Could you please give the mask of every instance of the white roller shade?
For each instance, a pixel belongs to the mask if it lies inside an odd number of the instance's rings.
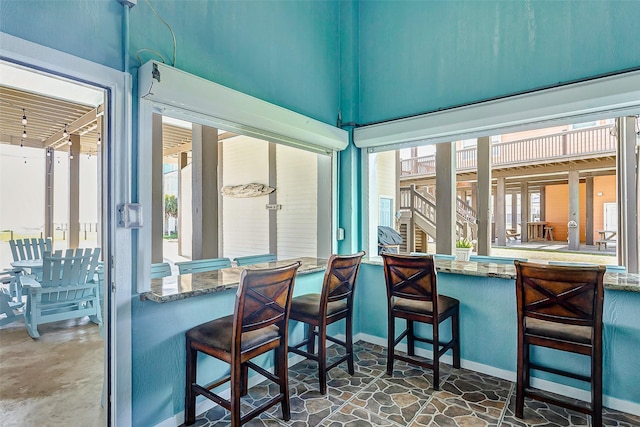
[[[345,149],[348,144],[348,132],[259,99],[228,88],[156,61],[149,61],[139,68],[139,98],[163,105],[163,112],[171,111],[172,116],[198,122],[226,130],[284,144],[326,153]]]
[[[601,118],[605,115],[612,117],[638,114],[640,110],[640,70],[620,74],[504,98],[377,124],[360,127],[354,130],[354,144],[360,148],[367,148],[371,151],[380,151],[492,135],[569,123],[585,122]]]

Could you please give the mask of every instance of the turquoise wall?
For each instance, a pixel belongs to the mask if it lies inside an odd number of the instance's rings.
[[[620,0],[602,1],[516,1],[435,0],[431,1],[360,1],[360,26],[359,123],[367,123],[421,113],[598,75],[640,66],[640,51],[637,47],[640,30],[640,2]]]
[[[39,0],[0,0],[0,31],[51,48],[59,50],[121,71],[123,66],[122,47],[122,7],[116,0]]]
[[[177,45],[177,68],[327,123],[335,124],[340,106],[339,3],[312,1],[191,1],[151,1],[154,8],[170,25],[175,33]],[[160,57],[149,52],[137,52],[141,49],[155,49],[171,64],[173,60],[173,42],[168,28],[157,19],[145,1],[140,1],[130,12],[130,46],[131,66],[138,65],[137,55],[143,62]]]

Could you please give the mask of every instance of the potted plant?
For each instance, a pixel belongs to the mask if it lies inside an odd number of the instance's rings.
[[[456,240],[456,259],[460,261],[469,261],[471,252],[473,248],[475,241],[471,240],[467,238],[464,238]]]

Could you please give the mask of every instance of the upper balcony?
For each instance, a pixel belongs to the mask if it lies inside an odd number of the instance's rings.
[[[492,143],[492,170],[494,174],[502,172],[503,176],[553,174],[568,170],[567,163],[581,164],[579,169],[609,174],[615,171],[615,160],[617,140],[613,124],[589,128],[562,132],[506,142]],[[435,154],[401,160],[401,181],[429,181],[435,178],[436,168]],[[457,175],[466,175],[473,181],[477,168],[477,146],[456,150]]]

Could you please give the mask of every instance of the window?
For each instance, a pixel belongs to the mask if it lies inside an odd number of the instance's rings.
[[[393,211],[393,198],[389,197],[381,196],[379,205],[380,209],[379,210],[379,225],[382,226],[393,227],[393,223],[392,218],[394,218]]]

